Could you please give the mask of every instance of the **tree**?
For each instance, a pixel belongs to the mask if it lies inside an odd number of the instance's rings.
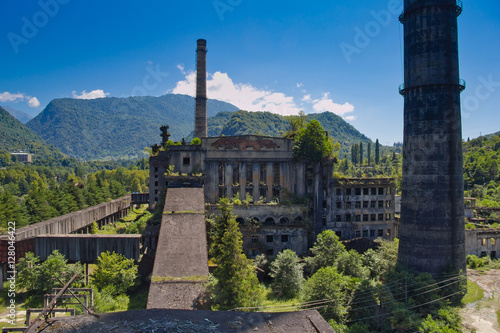
[[[272,286],[273,291],[280,297],[287,299],[290,299],[298,296],[302,288],[303,280],[303,264],[299,263],[299,258],[294,251],[288,249],[278,254],[275,260],[271,264],[271,270],[270,275],[273,279]]]
[[[211,236],[212,241],[210,249],[210,253],[217,267],[213,274],[216,281],[212,288],[213,300],[216,306],[222,309],[229,309],[239,307],[243,307],[254,306],[258,304],[261,292],[259,283],[251,260],[247,259],[242,250],[242,235],[238,227],[238,223],[232,213],[232,206],[227,198],[224,198],[219,201],[219,208],[221,211],[221,217],[216,218],[212,227]]]
[[[328,318],[332,318],[337,323],[344,323],[347,313],[349,303],[352,297],[352,280],[349,278],[339,273],[335,267],[330,266],[319,269],[316,273],[307,280],[304,285],[304,297],[306,302],[320,300],[329,300],[331,301],[327,307],[326,307],[319,311],[323,313],[328,313]]]
[[[378,164],[380,159],[380,146],[379,141],[380,140],[376,139],[375,148],[375,164]]]
[[[307,266],[308,270],[311,274],[315,272],[322,267],[332,266],[342,252],[345,252],[345,246],[339,241],[339,237],[331,230],[325,230],[317,236],[317,239],[313,247],[311,248],[312,256],[305,259]]]
[[[367,156],[368,164],[370,167],[371,163],[371,142],[369,142],[367,148]]]
[[[359,146],[358,144],[354,144],[351,148],[351,161],[355,166],[358,162],[359,158]]]
[[[83,273],[83,267],[78,263],[71,265],[67,263],[67,259],[60,253],[56,250],[54,250],[43,263],[40,263],[40,258],[35,256],[33,253],[28,252],[24,258],[21,258],[16,266],[19,278],[18,279],[18,285],[22,288],[26,288],[31,294],[41,294],[50,293],[53,287],[63,287],[59,279],[66,283],[75,273]]]
[[[324,159],[333,156],[334,150],[334,146],[323,129],[319,121],[313,119],[305,126],[307,127],[301,129],[296,136],[295,140],[295,144],[292,150],[294,159],[307,162],[319,162]]]
[[[359,154],[360,158],[359,163],[360,166],[363,165],[363,146],[362,142],[360,142],[359,147]]]
[[[123,255],[106,251],[99,256],[96,263],[97,267],[94,271],[91,277],[91,283],[100,291],[105,289],[113,295],[118,295],[123,294],[128,290],[136,285],[137,285],[138,272],[138,268],[133,259],[128,259]]]
[[[369,269],[364,266],[363,263],[362,257],[357,251],[353,249],[349,251],[345,251],[341,252],[335,262],[335,265],[340,273],[361,279],[365,279],[369,277],[370,273]]]

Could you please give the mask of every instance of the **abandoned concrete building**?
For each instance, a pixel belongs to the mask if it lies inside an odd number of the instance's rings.
[[[217,212],[216,204],[221,197],[237,198],[242,201],[251,198],[254,203],[247,205],[234,206],[234,214],[238,216],[244,238],[244,248],[250,258],[262,252],[272,256],[285,249],[291,249],[302,255],[307,251],[315,235],[326,229],[334,230],[342,240],[359,237],[392,239],[398,235],[394,217],[394,179],[386,178],[362,179],[333,179],[333,160],[312,165],[294,160],[292,155],[293,139],[252,135],[212,137],[206,137],[206,40],[199,40],[197,52],[197,78],[195,121],[195,135],[201,139],[201,144],[188,144],[183,141],[181,145],[168,145],[169,139],[168,126],[161,126],[162,143],[152,146],[154,154],[150,157],[149,202],[151,208],[161,200],[161,193],[168,184],[166,173],[172,165],[173,171],[182,174],[193,174],[202,173],[207,216]]]

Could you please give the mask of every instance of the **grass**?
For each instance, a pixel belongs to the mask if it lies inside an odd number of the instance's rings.
[[[127,309],[128,311],[146,309],[148,296],[149,292],[149,284],[142,283],[136,290],[135,290],[129,293],[129,304]]]
[[[497,316],[497,320],[500,326],[500,310],[499,310],[496,312]]]
[[[144,215],[148,205],[145,204],[131,211],[124,217],[118,221],[114,223],[106,225],[102,227],[97,234],[124,234],[125,230],[130,223],[134,222],[141,218]]]
[[[296,305],[300,303],[300,299],[296,298],[285,300],[277,298],[275,294],[273,293],[271,288],[267,286],[261,285],[263,289],[262,296],[263,300],[261,303],[261,307],[275,307],[279,306],[279,308],[271,310],[271,312],[279,312],[281,308],[285,312],[289,312],[298,310]],[[265,310],[267,309],[262,309]]]
[[[468,279],[467,282],[467,293],[462,299],[462,304],[467,304],[475,302],[480,300],[484,298],[484,291],[480,288],[478,284]]]

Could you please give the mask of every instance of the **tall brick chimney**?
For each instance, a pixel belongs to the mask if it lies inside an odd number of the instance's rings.
[[[466,274],[466,260],[464,214],[464,199],[460,93],[465,87],[465,82],[459,79],[457,16],[462,12],[462,1],[452,0],[404,0],[404,13],[399,17],[404,26],[404,70],[405,82],[400,88],[400,92],[404,97],[404,141],[400,237],[398,262],[417,272],[429,272],[435,276],[461,272]]]
[[[207,106],[206,83],[206,55],[207,51],[206,44],[206,40],[202,39],[197,39],[197,65],[196,96],[195,119],[195,131],[194,136],[200,138],[207,137]]]

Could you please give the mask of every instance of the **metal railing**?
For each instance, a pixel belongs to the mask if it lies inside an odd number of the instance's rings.
[[[460,93],[466,89],[466,81],[463,79],[459,79],[458,83],[456,84],[458,87]],[[408,86],[404,83],[403,83],[398,86],[399,93],[400,95],[404,96],[407,90]],[[433,83],[429,84],[427,85],[433,85],[431,84]]]

